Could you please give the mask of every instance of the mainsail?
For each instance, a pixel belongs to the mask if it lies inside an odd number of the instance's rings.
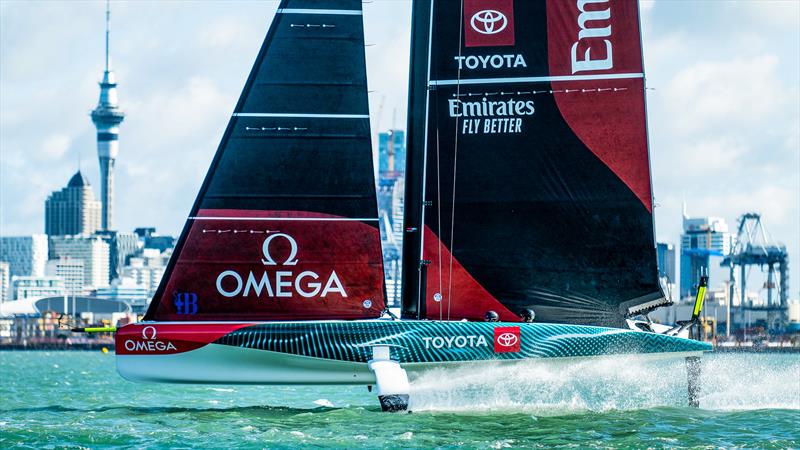
[[[619,326],[626,316],[668,303],[662,294],[657,275],[645,113],[644,81],[637,0],[427,0],[415,2],[413,31],[406,203],[406,238],[404,246],[404,314],[423,318],[453,320],[480,320],[489,309],[498,313],[501,320],[515,321],[526,308],[534,310],[537,321]]]
[[[384,307],[383,274],[370,135],[361,0],[282,0],[203,183],[164,276],[144,320],[163,321],[352,319],[378,317]]]

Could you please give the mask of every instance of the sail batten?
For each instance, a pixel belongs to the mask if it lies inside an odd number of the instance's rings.
[[[233,116],[240,117],[272,117],[295,118],[322,118],[345,119],[369,119],[369,114],[328,114],[306,113],[234,113]]]
[[[474,79],[468,78],[444,80],[430,80],[428,85],[435,86],[482,84],[526,83],[566,81],[587,81],[617,79],[625,79],[644,78],[644,73],[622,73],[620,74],[605,74],[583,75],[542,76],[540,77],[519,77],[497,78],[480,78]]]

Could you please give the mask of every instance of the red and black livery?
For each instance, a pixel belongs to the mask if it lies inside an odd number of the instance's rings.
[[[645,112],[644,78],[637,2],[624,0],[555,0],[539,1],[438,0],[414,3],[406,206],[406,238],[404,246],[404,313],[414,317],[450,320],[480,320],[488,310],[496,311],[503,321],[518,321],[523,310],[534,309],[537,321],[620,327],[626,316],[668,303],[658,283]],[[483,36],[478,46],[473,36]]]

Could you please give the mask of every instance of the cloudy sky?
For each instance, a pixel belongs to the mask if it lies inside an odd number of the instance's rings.
[[[800,4],[795,0],[767,1],[698,1],[658,0],[642,2],[649,121],[658,239],[677,244],[681,230],[681,203],[685,199],[690,215],[723,216],[733,229],[738,216],[747,211],[761,212],[772,238],[790,247],[792,298],[800,298]],[[138,226],[155,226],[163,233],[179,233],[277,5],[277,1],[203,1],[112,1],[112,57],[118,80],[121,106],[128,115],[121,129],[116,201],[117,227],[126,231]],[[99,187],[94,128],[88,114],[96,104],[103,65],[104,1],[25,1],[1,0],[0,11],[0,235],[42,233],[44,200],[51,191],[62,188],[79,164],[97,192]],[[404,124],[406,102],[410,1],[375,0],[364,5],[368,65],[374,128],[390,128],[395,109],[398,127]],[[760,270],[753,268],[750,283],[760,285]],[[375,114],[383,98],[384,106],[380,118]]]

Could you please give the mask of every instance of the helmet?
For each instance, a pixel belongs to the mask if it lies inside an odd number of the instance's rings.
[[[495,311],[491,311],[491,310],[486,312],[484,317],[486,322],[498,322],[499,320],[499,316]]]
[[[531,309],[524,309],[520,315],[523,321],[524,322],[529,323],[534,321],[535,317],[535,312]]]

